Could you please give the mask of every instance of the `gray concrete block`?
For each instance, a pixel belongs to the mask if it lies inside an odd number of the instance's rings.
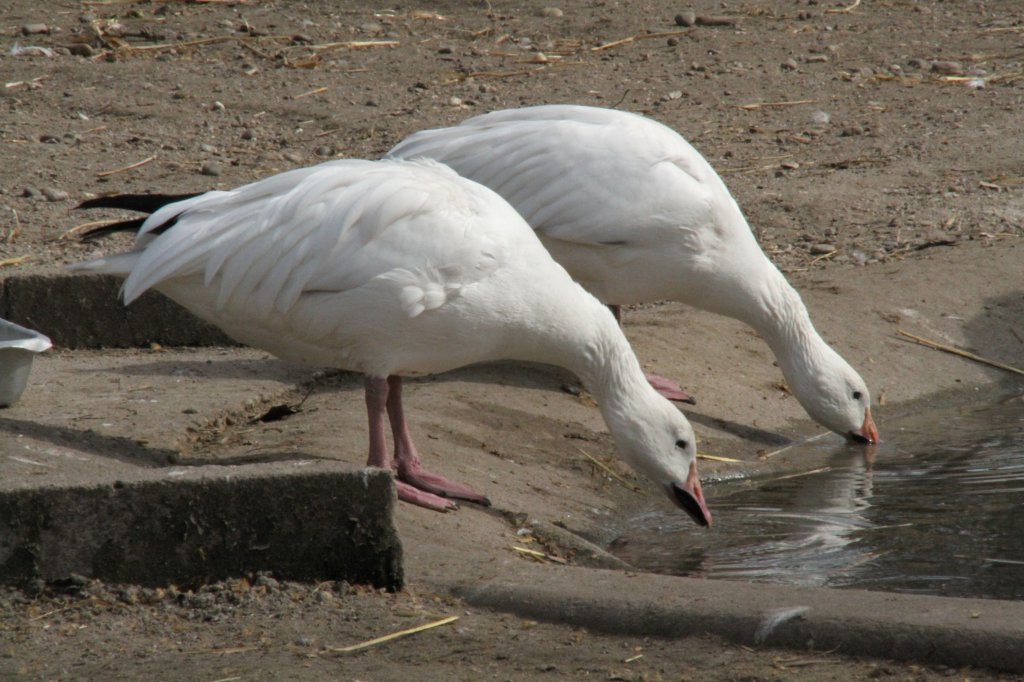
[[[345,471],[336,463],[311,463],[301,469],[281,463],[240,467],[218,466],[153,470],[145,479],[102,485],[0,491],[0,582],[22,584],[38,579],[52,580],[78,574],[114,582],[190,586],[258,571],[271,571],[281,578],[297,580],[344,580],[398,591],[403,585],[402,548],[392,519],[396,497],[391,474],[382,470]]]
[[[6,277],[0,281],[0,317],[44,333],[58,346],[68,348],[145,347],[155,343],[165,346],[233,345],[232,341],[215,327],[200,320],[180,306],[157,292],[148,292],[127,307],[120,298],[121,279],[105,275],[53,273]]]

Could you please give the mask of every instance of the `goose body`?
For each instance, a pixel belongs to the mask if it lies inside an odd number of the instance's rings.
[[[603,302],[612,306],[669,299],[741,320],[759,332],[771,348],[792,391],[812,418],[834,431],[854,440],[876,442],[878,437],[870,410],[870,394],[862,378],[817,332],[798,293],[761,250],[743,214],[718,174],[685,139],[668,127],[638,114],[586,106],[551,105],[493,112],[475,117],[453,127],[417,132],[389,151],[389,158],[434,158],[502,195],[531,225],[551,255],[581,284]]]
[[[344,160],[290,171],[229,191],[213,191],[162,206],[146,206],[145,197],[104,197],[87,205],[154,210],[142,223],[132,250],[80,264],[75,268],[125,277],[123,295],[127,304],[149,289],[157,289],[239,341],[296,362],[365,373],[371,465],[396,467],[400,498],[441,511],[451,507],[450,497],[486,503],[486,498],[464,486],[423,471],[406,425],[401,398],[401,374],[440,372],[484,360],[513,359],[557,364],[577,373],[597,399],[622,456],[704,526],[711,522],[696,473],[694,434],[684,415],[647,385],[637,361],[611,314],[553,261],[523,219],[495,193],[431,161],[370,161]],[[394,443],[394,461],[387,451],[384,426],[390,422]],[[139,227],[139,221],[125,221],[123,227]]]

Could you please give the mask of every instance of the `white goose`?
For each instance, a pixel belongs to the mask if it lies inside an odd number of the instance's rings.
[[[400,374],[441,372],[475,362],[509,359],[552,363],[576,372],[597,399],[623,459],[646,476],[702,526],[711,522],[697,474],[694,433],[684,416],[647,384],[638,362],[612,315],[553,261],[523,219],[495,193],[434,162],[344,160],[290,171],[229,191],[213,191],[162,206],[169,196],[103,197],[83,205],[155,210],[150,217],[96,229],[92,237],[121,229],[140,229],[133,250],[73,266],[78,269],[124,276],[123,296],[127,304],[153,287],[238,340],[297,362],[364,372],[369,426],[369,466],[396,468],[400,499],[441,511],[454,507],[448,497],[488,504],[487,498],[463,485],[423,471],[404,418]],[[394,445],[394,463],[386,450],[385,419],[390,421]]]
[[[627,112],[582,106],[554,105],[499,111],[471,118],[454,127],[416,132],[388,152],[391,158],[430,157],[501,194],[533,227],[552,256],[603,303],[617,305],[669,299],[738,319],[756,329],[770,346],[793,393],[812,418],[832,430],[858,442],[877,442],[878,434],[870,413],[870,394],[862,378],[815,330],[800,296],[759,247],[743,215],[721,179],[704,158],[677,133],[658,122]],[[676,398],[669,383],[665,395]]]

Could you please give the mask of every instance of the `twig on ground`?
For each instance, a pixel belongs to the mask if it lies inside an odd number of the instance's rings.
[[[513,546],[512,549],[518,552],[543,561],[548,561],[563,564],[569,563],[565,559],[538,551],[518,546]]]
[[[331,653],[337,653],[346,654],[353,653],[381,644],[397,639],[415,634],[434,628],[449,624],[459,619],[459,616],[450,616],[445,618],[412,628],[407,629],[349,646],[345,647],[330,647],[325,650]]]
[[[102,171],[97,173],[97,177],[106,177],[123,172],[136,169],[145,165],[151,162],[158,157],[154,155],[142,160],[124,167],[119,168],[108,171]]]
[[[0,260],[0,267],[4,267],[12,265],[16,265],[24,262],[30,258],[30,255],[26,254],[21,256],[13,257]]]
[[[77,225],[67,230],[57,237],[56,241],[62,241],[76,236],[81,232],[91,228],[111,224],[118,221],[112,220],[96,220]]]
[[[745,110],[755,110],[767,108],[776,108],[814,103],[815,100],[809,99],[803,100],[784,101],[770,102],[761,102],[742,105],[734,105],[738,108]]]
[[[1000,369],[1024,376],[1024,370],[1013,366],[996,361],[988,359],[958,348],[930,340],[911,334],[900,329],[897,329],[897,334],[924,346],[952,354]]]
[[[291,99],[296,100],[301,99],[310,96],[322,93],[327,91],[328,87],[324,86],[307,91],[298,95],[296,95]]]
[[[742,463],[742,460],[727,457],[719,456],[712,455],[703,453],[697,453],[697,458],[712,461],[727,463]]]
[[[605,464],[585,451],[581,448],[577,447],[576,449],[588,459],[628,489],[638,493],[643,493],[642,489],[637,486],[632,484],[617,473]]]
[[[841,13],[851,13],[860,5],[862,0],[855,0],[852,4],[846,7],[834,9],[825,9],[826,13],[838,14]]]

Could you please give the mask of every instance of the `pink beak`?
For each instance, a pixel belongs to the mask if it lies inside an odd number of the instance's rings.
[[[673,483],[670,487],[669,493],[673,501],[678,506],[689,514],[698,525],[708,527],[712,526],[712,516],[705,503],[695,463],[691,463],[686,483]]]
[[[849,437],[853,440],[866,443],[875,444],[879,443],[879,435],[875,424],[870,413],[870,408],[865,408],[865,416],[863,424],[861,428],[850,432]]]

